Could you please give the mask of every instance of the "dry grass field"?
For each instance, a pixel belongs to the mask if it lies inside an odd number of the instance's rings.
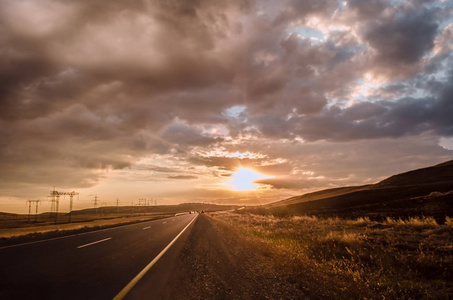
[[[453,295],[453,220],[447,217],[445,224],[439,225],[434,218],[412,218],[405,220],[388,218],[380,223],[367,218],[349,219],[298,216],[281,218],[248,213],[218,212],[210,215],[215,224],[222,230],[236,233],[239,242],[253,244],[254,249],[266,255],[277,268],[276,273],[286,278],[312,298],[361,299],[451,299]]]
[[[168,214],[143,214],[139,215],[125,214],[86,214],[73,216],[71,223],[68,223],[68,216],[62,216],[58,217],[59,223],[55,225],[55,218],[47,216],[39,216],[36,223],[33,216],[29,222],[27,215],[8,216],[0,218],[0,242],[10,242],[7,240],[22,238],[41,238],[45,235],[54,234],[63,234],[77,231],[81,231],[97,229],[113,226],[150,220],[175,215],[166,213]]]

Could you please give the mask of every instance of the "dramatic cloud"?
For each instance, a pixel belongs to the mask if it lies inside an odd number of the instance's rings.
[[[160,197],[166,204],[187,201],[216,201],[220,203],[262,203],[321,188],[374,182],[394,173],[451,159],[452,151],[446,144],[453,136],[453,5],[447,1],[365,1],[361,0],[285,1],[188,1],[170,0],[118,1],[4,0],[0,5],[0,192],[0,210],[16,210],[27,197],[44,197],[53,186],[81,191],[80,207],[89,205],[89,195],[97,193],[108,199],[120,196],[129,202],[139,197]],[[234,192],[226,184],[242,166],[273,177],[256,181],[264,188],[248,192]]]

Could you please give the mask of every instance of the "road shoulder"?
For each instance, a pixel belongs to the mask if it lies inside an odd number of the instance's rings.
[[[275,272],[275,267],[270,258],[252,248],[252,245],[240,242],[235,234],[221,229],[205,215],[200,215],[179,257],[175,274],[162,297],[164,299],[224,299],[289,298],[298,299],[305,298],[303,292],[299,286],[290,283]]]

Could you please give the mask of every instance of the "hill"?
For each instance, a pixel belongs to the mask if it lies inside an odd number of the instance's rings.
[[[301,214],[346,217],[357,217],[366,216],[376,219],[382,219],[388,217],[432,216],[441,221],[447,216],[453,217],[453,160],[444,163],[395,175],[375,184],[362,186],[344,187],[319,191],[294,197],[258,207],[247,209],[256,213],[280,215],[297,215]]]
[[[287,199],[271,203],[266,205],[268,207],[277,207],[283,205],[297,204],[298,203],[318,200],[327,198],[332,197],[339,196],[364,189],[369,186],[367,185],[363,186],[344,187],[328,189],[314,192],[292,197]]]

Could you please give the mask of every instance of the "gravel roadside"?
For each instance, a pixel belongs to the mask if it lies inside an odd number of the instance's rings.
[[[205,215],[199,215],[189,238],[180,256],[175,274],[162,298],[167,299],[308,299],[304,294],[303,287],[288,282],[281,276],[275,272],[277,266],[274,266],[272,260],[249,245],[239,242],[234,233],[221,230]]]

